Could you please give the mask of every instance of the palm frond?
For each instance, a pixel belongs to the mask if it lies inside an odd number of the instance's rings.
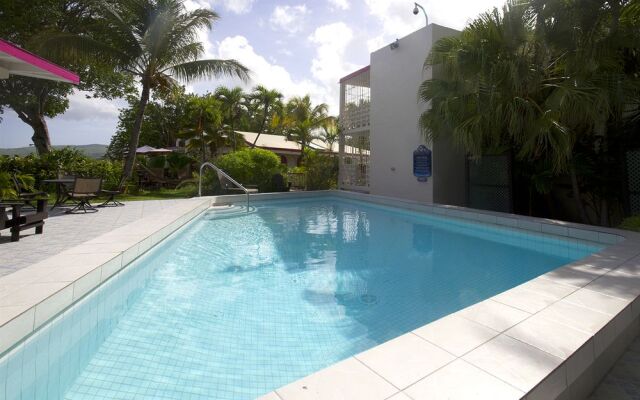
[[[200,60],[188,62],[172,66],[169,69],[177,79],[187,82],[197,79],[203,78],[227,76],[240,78],[241,80],[246,81],[250,79],[249,70],[244,65],[234,60],[219,60],[212,59],[208,60]]]

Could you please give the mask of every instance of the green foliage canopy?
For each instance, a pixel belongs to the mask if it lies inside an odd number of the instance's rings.
[[[275,153],[267,150],[256,148],[246,148],[241,150],[224,155],[217,159],[216,165],[227,173],[234,179],[242,184],[257,185],[260,191],[269,191],[273,175],[280,173],[284,173],[286,167],[281,164],[280,159]]]

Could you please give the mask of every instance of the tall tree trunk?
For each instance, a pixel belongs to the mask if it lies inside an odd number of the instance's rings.
[[[237,149],[237,143],[236,132],[235,132],[233,120],[232,121],[231,123],[230,123],[232,139],[233,141],[233,147],[234,153]]]
[[[33,142],[39,155],[42,155],[50,152],[52,148],[47,124],[45,119],[43,115],[39,114],[33,116],[34,126],[33,124],[34,133],[32,137]]]
[[[265,106],[265,107],[262,120],[260,129],[258,133],[251,146],[251,148],[255,148],[258,139],[264,130],[264,128],[266,124],[268,108],[268,106]]]
[[[201,134],[201,164],[205,163],[206,159],[206,151],[205,142],[204,131],[202,131]]]
[[[607,199],[603,199],[601,200],[600,209],[600,220],[599,222],[601,226],[609,226],[609,212],[608,203]]]
[[[16,111],[19,118],[33,129],[33,133],[32,140],[36,149],[38,154],[42,155],[50,152],[52,148],[47,124],[44,116],[36,110],[21,111]]]
[[[138,146],[142,123],[143,122],[144,112],[149,99],[150,91],[149,84],[143,79],[142,86],[143,84],[141,96],[135,122],[129,139],[128,153],[126,159],[122,177],[119,186],[120,191],[124,187],[127,181],[131,178],[136,157],[136,150]]]
[[[300,153],[299,164],[302,165],[304,157],[304,153],[306,146],[306,142],[303,140],[302,139],[300,143],[301,145],[301,149]]]
[[[575,166],[571,163],[569,171],[571,180],[572,194],[574,198],[576,208],[577,208],[581,222],[587,224],[589,222],[586,211],[584,205],[582,201],[576,173]]]

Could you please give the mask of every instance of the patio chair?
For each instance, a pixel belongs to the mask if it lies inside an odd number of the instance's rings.
[[[122,191],[118,190],[102,190],[101,189],[100,194],[109,197],[105,201],[97,206],[98,207],[115,207],[124,206],[125,204],[121,202],[116,199],[116,196],[122,194]]]
[[[29,188],[25,186],[23,182],[18,177],[14,172],[11,177],[13,184],[20,200],[24,201],[25,204],[33,208],[37,208],[31,203],[39,197],[48,197],[48,193],[43,191],[33,191]]]
[[[65,213],[78,213],[82,210],[84,213],[91,212],[96,212],[99,210],[90,204],[90,200],[96,198],[101,189],[102,179],[100,178],[84,178],[76,177],[74,183],[73,189],[68,194],[69,199],[76,202],[76,205]]]

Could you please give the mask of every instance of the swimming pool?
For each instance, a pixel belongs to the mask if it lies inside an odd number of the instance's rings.
[[[251,399],[301,377],[598,250],[596,245],[380,206],[336,198],[258,203],[249,214],[233,209],[206,212],[44,327],[0,361],[6,372],[6,392],[27,398],[104,399],[130,398],[177,399],[190,398]]]

